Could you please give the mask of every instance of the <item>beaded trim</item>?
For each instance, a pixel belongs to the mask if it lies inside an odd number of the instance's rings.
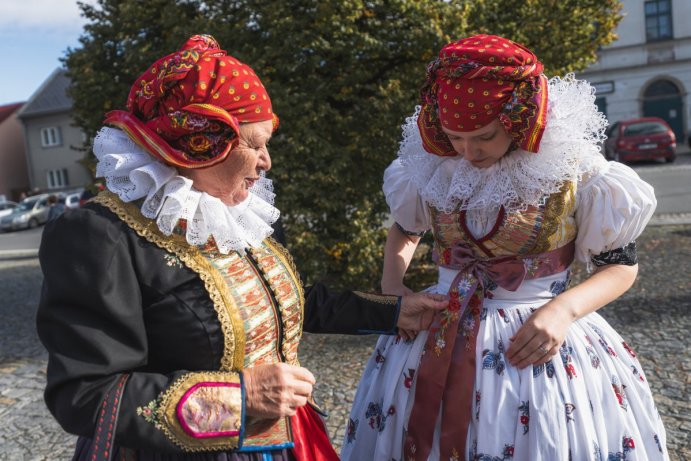
[[[125,203],[114,193],[107,191],[102,191],[93,201],[107,208],[117,216],[141,237],[161,248],[173,254],[189,268],[198,274],[204,285],[212,301],[220,323],[224,338],[224,351],[221,359],[220,370],[242,370],[244,363],[245,338],[243,323],[237,306],[234,302],[223,277],[203,255],[198,248],[187,243],[184,236],[174,235],[166,236],[159,229],[155,221],[144,217],[137,206],[132,203]]]
[[[388,305],[398,305],[398,297],[389,295],[382,295],[357,291],[353,291],[353,294],[363,299],[381,304]]]

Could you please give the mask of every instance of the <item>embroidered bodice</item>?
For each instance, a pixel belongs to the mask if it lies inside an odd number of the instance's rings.
[[[475,237],[467,222],[468,214],[465,210],[446,213],[433,207],[429,208],[432,227],[434,235],[434,249],[439,258],[438,263],[443,266],[447,261],[448,250],[456,246],[467,246],[479,259],[533,255],[543,253],[562,247],[575,239],[577,229],[575,219],[575,184],[567,183],[560,191],[550,195],[541,205],[528,207],[525,211],[506,212],[503,207],[499,210],[492,226],[486,234]]]

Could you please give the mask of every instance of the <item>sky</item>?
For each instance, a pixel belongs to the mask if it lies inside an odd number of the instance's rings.
[[[85,21],[81,16],[76,0],[0,0],[0,55],[3,59],[3,69],[0,73],[0,106],[11,103],[28,101],[31,96],[50,75],[57,68],[61,66],[59,58],[63,56],[68,48],[75,48],[79,46],[78,39]],[[85,3],[95,4],[95,0],[89,0]]]

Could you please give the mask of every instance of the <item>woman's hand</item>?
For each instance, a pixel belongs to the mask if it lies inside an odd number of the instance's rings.
[[[406,286],[401,284],[395,287],[391,286],[385,286],[385,284],[382,280],[382,293],[388,295],[403,296],[410,295],[414,293],[411,289]],[[415,339],[418,333],[418,331],[410,329],[398,328],[399,336],[406,341]]]
[[[506,352],[506,358],[510,364],[519,368],[523,368],[529,365],[537,366],[548,362],[553,356],[557,354],[567,334],[569,328],[575,318],[569,309],[561,305],[555,298],[534,312],[511,339],[512,343]]]
[[[316,381],[311,372],[305,368],[284,363],[275,363],[244,369],[243,374],[246,397],[245,405],[248,416],[265,419],[273,419],[296,414],[298,408],[304,406],[312,393],[312,388]]]
[[[401,298],[401,307],[397,323],[399,331],[413,332],[416,336],[419,331],[428,329],[433,320],[436,313],[444,309],[448,306],[449,298],[445,295],[421,292],[405,295]]]

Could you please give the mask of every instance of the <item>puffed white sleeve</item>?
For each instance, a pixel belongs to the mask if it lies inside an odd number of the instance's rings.
[[[575,217],[578,228],[578,234],[576,240],[576,259],[589,264],[591,258],[604,252],[622,248],[634,241],[642,232],[652,216],[657,204],[653,187],[641,179],[633,169],[618,162],[609,162],[605,167],[583,179],[577,190],[577,208]]]
[[[417,186],[413,182],[410,169],[399,160],[401,159],[395,159],[385,171],[383,189],[385,195],[386,201],[389,206],[392,218],[406,231],[416,233],[421,233],[430,229],[431,225],[428,207],[419,194]]]

